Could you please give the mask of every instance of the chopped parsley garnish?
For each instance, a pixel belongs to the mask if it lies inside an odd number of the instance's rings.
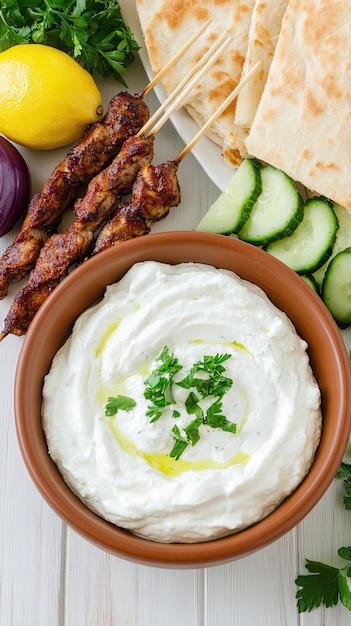
[[[176,424],[172,429],[174,444],[170,452],[170,456],[178,460],[188,445],[194,446],[200,439],[200,426],[202,425],[232,433],[236,433],[236,424],[229,421],[223,413],[222,398],[232,386],[233,380],[224,375],[226,367],[222,364],[230,358],[231,354],[217,354],[213,356],[204,356],[202,360],[195,363],[185,377],[179,381],[174,381],[175,377],[183,368],[176,357],[169,351],[169,346],[165,346],[156,360],[158,365],[144,382],[145,386],[144,396],[149,402],[146,413],[152,424],[160,419],[168,406],[174,405],[171,415],[176,420],[180,415],[173,392],[173,386],[177,385],[189,391],[184,404],[188,415],[194,415],[195,419],[181,430]],[[116,414],[119,409],[128,411],[136,405],[134,400],[125,396],[109,397],[105,409],[105,415],[111,416]],[[203,400],[207,402],[207,408],[204,408]]]

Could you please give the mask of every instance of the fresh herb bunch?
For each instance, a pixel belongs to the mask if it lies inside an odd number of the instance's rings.
[[[113,78],[126,85],[122,75],[126,72],[127,67],[134,57],[134,53],[139,47],[130,28],[123,21],[117,0],[3,0],[0,4],[0,52],[15,45],[26,43],[40,43],[60,49],[71,56],[93,75],[102,79]]]
[[[351,612],[351,593],[347,579],[351,577],[351,547],[341,547],[338,551],[338,556],[345,560],[346,564],[339,568],[328,565],[318,561],[313,561],[306,558],[306,568],[311,574],[298,576],[295,582],[300,588],[296,593],[298,612],[304,612],[309,611],[323,604],[327,607],[331,607],[341,602]],[[337,477],[344,479],[344,493],[343,502],[346,509],[351,510],[351,465],[347,463],[343,462],[338,470]]]

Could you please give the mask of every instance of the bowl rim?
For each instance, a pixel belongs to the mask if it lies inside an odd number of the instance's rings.
[[[38,490],[49,505],[71,528],[97,546],[115,555],[140,564],[164,567],[194,568],[222,564],[247,555],[270,544],[288,532],[308,514],[324,494],[334,478],[347,446],[351,425],[351,368],[345,345],[339,329],[322,301],[298,275],[272,256],[249,244],[233,238],[194,231],[166,231],[123,242],[121,246],[113,247],[86,261],[71,272],[53,291],[34,317],[21,348],[15,374],[14,395],[15,424],[18,442],[25,465]],[[333,350],[338,365],[339,393],[340,402],[338,418],[331,442],[322,461],[317,453],[311,469],[303,483],[305,491],[301,495],[299,487],[278,506],[270,515],[253,525],[235,534],[216,540],[187,544],[181,543],[165,544],[141,538],[102,519],[88,509],[73,493],[65,483],[46,450],[46,460],[42,466],[44,435],[36,450],[31,448],[32,426],[37,418],[27,414],[25,399],[28,386],[26,363],[34,361],[43,326],[50,330],[50,314],[61,295],[75,287],[76,280],[88,280],[87,275],[97,271],[101,263],[112,265],[117,255],[123,255],[127,268],[140,260],[151,260],[155,255],[155,246],[176,245],[181,248],[190,244],[194,249],[201,245],[209,246],[213,254],[220,248],[229,254],[234,251],[241,255],[250,255],[258,264],[263,261],[275,279],[288,281],[292,288],[304,292],[311,302],[311,311],[322,325]],[[63,488],[57,494],[54,483],[58,474]],[[323,470],[318,485],[313,483],[316,472]],[[99,538],[99,530],[103,535],[103,540]]]

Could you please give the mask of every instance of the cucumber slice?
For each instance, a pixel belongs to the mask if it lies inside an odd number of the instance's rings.
[[[217,233],[218,234],[228,234],[240,230],[248,218],[250,214],[252,207],[261,192],[261,180],[259,166],[249,159],[244,159],[225,189],[209,209],[196,228],[197,231]]]
[[[320,293],[318,285],[313,275],[303,274],[305,275],[301,275],[301,277],[312,289],[317,295],[320,295]]]
[[[287,265],[293,270],[298,273],[312,273],[324,264],[331,255],[335,241],[339,225],[338,221],[331,202],[323,197],[307,199],[304,208],[304,217],[291,236],[282,239],[272,243],[265,248],[269,253]]]
[[[314,277],[320,289],[321,289],[325,273],[330,262],[335,255],[340,252],[351,246],[351,213],[345,208],[338,204],[334,204],[334,210],[339,222],[339,228],[337,232],[336,238],[331,255],[324,265],[319,268],[314,274]]]
[[[329,264],[322,285],[322,299],[337,323],[341,328],[345,328],[351,324],[351,246],[335,256]]]
[[[262,191],[253,207],[249,217],[244,226],[238,234],[239,238],[247,242],[257,245],[264,245],[283,237],[290,235],[301,221],[303,217],[303,201],[295,185],[290,177],[280,170],[269,165],[261,168]]]

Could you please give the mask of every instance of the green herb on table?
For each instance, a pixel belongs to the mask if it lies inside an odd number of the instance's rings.
[[[338,568],[316,561],[306,559],[306,568],[311,574],[298,576],[295,583],[302,588],[296,593],[298,610],[300,612],[310,611],[318,607],[323,604],[327,607],[331,607],[336,605],[340,600],[347,609],[351,611],[351,593],[346,579],[351,576],[351,547],[343,547],[338,550],[338,555],[342,558],[348,561],[344,567]]]
[[[306,568],[310,573],[306,575],[301,575],[296,578],[295,582],[300,588],[296,593],[298,612],[304,612],[309,611],[323,604],[327,607],[332,607],[341,602],[351,612],[351,593],[347,579],[351,577],[351,547],[341,547],[337,552],[338,556],[347,562],[339,568],[328,565],[318,561],[306,559]],[[351,510],[351,465],[343,462],[340,467],[337,473],[337,478],[342,478],[344,481],[344,493],[343,502],[346,509]]]
[[[134,53],[139,47],[132,32],[122,19],[120,8],[117,0],[2,0],[0,10],[0,52],[17,44],[30,43],[39,43],[58,48],[71,56],[93,75],[104,79],[113,78],[126,85],[122,75],[126,72],[127,67],[134,57]]]

